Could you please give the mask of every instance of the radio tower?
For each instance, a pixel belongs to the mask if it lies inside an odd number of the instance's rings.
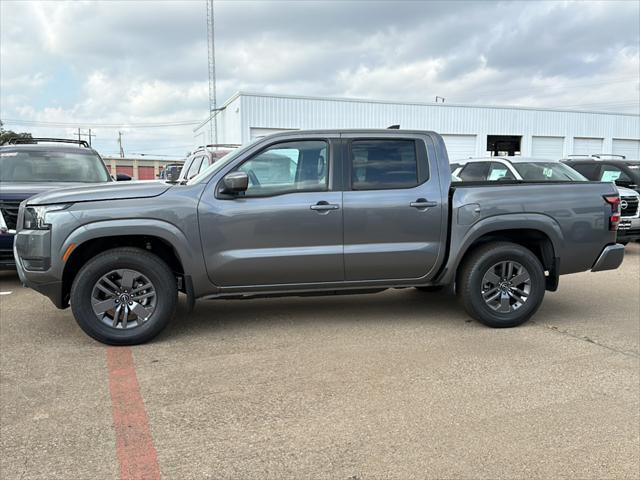
[[[208,48],[208,69],[209,91],[210,139],[211,143],[218,144],[217,131],[217,119],[216,110],[217,106],[216,89],[215,49],[214,32],[214,9],[213,0],[207,0],[207,26]]]

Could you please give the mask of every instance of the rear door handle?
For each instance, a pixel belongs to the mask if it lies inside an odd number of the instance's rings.
[[[316,204],[310,206],[310,209],[316,211],[322,212],[326,212],[332,210],[338,210],[340,205],[336,204],[331,204],[325,201],[320,201]]]
[[[420,198],[415,201],[410,203],[410,206],[414,208],[420,209],[424,209],[437,206],[438,204],[437,202],[433,201],[428,201],[424,198]]]

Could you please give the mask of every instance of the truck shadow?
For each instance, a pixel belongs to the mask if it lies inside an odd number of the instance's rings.
[[[189,314],[186,308],[186,302],[182,297],[174,320],[157,341],[173,339],[183,335],[191,336],[221,330],[227,332],[234,329],[245,329],[254,325],[260,328],[284,325],[303,326],[314,324],[319,326],[334,325],[350,326],[365,323],[369,324],[376,323],[462,324],[470,320],[452,293],[426,293],[409,288],[400,290],[390,290],[376,294],[358,295],[333,295],[314,297],[287,297],[249,300],[204,300],[197,302],[194,311]]]

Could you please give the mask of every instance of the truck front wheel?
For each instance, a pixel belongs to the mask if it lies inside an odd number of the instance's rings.
[[[543,268],[537,257],[529,250],[519,245],[508,242],[494,242],[479,247],[466,258],[458,276],[458,295],[465,309],[470,316],[488,326],[496,328],[513,327],[526,322],[537,310],[541,304],[545,291],[545,280]]]
[[[153,338],[164,329],[174,314],[177,302],[177,286],[175,277],[167,265],[159,257],[145,250],[127,247],[109,250],[94,257],[84,265],[75,278],[72,285],[70,302],[75,319],[84,332],[100,342],[112,345],[131,345],[143,343]]]

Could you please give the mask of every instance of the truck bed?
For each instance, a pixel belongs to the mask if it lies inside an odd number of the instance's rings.
[[[553,255],[558,261],[558,275],[590,270],[602,250],[603,245],[612,244],[616,242],[616,232],[609,230],[610,205],[602,198],[607,195],[618,195],[613,183],[595,182],[547,182],[531,183],[520,181],[508,182],[457,182],[451,184],[449,195],[449,208],[451,221],[449,258],[460,258],[460,252],[464,252],[470,243],[485,231],[508,230],[517,224],[520,229],[530,230],[532,235],[545,234],[553,244]]]

